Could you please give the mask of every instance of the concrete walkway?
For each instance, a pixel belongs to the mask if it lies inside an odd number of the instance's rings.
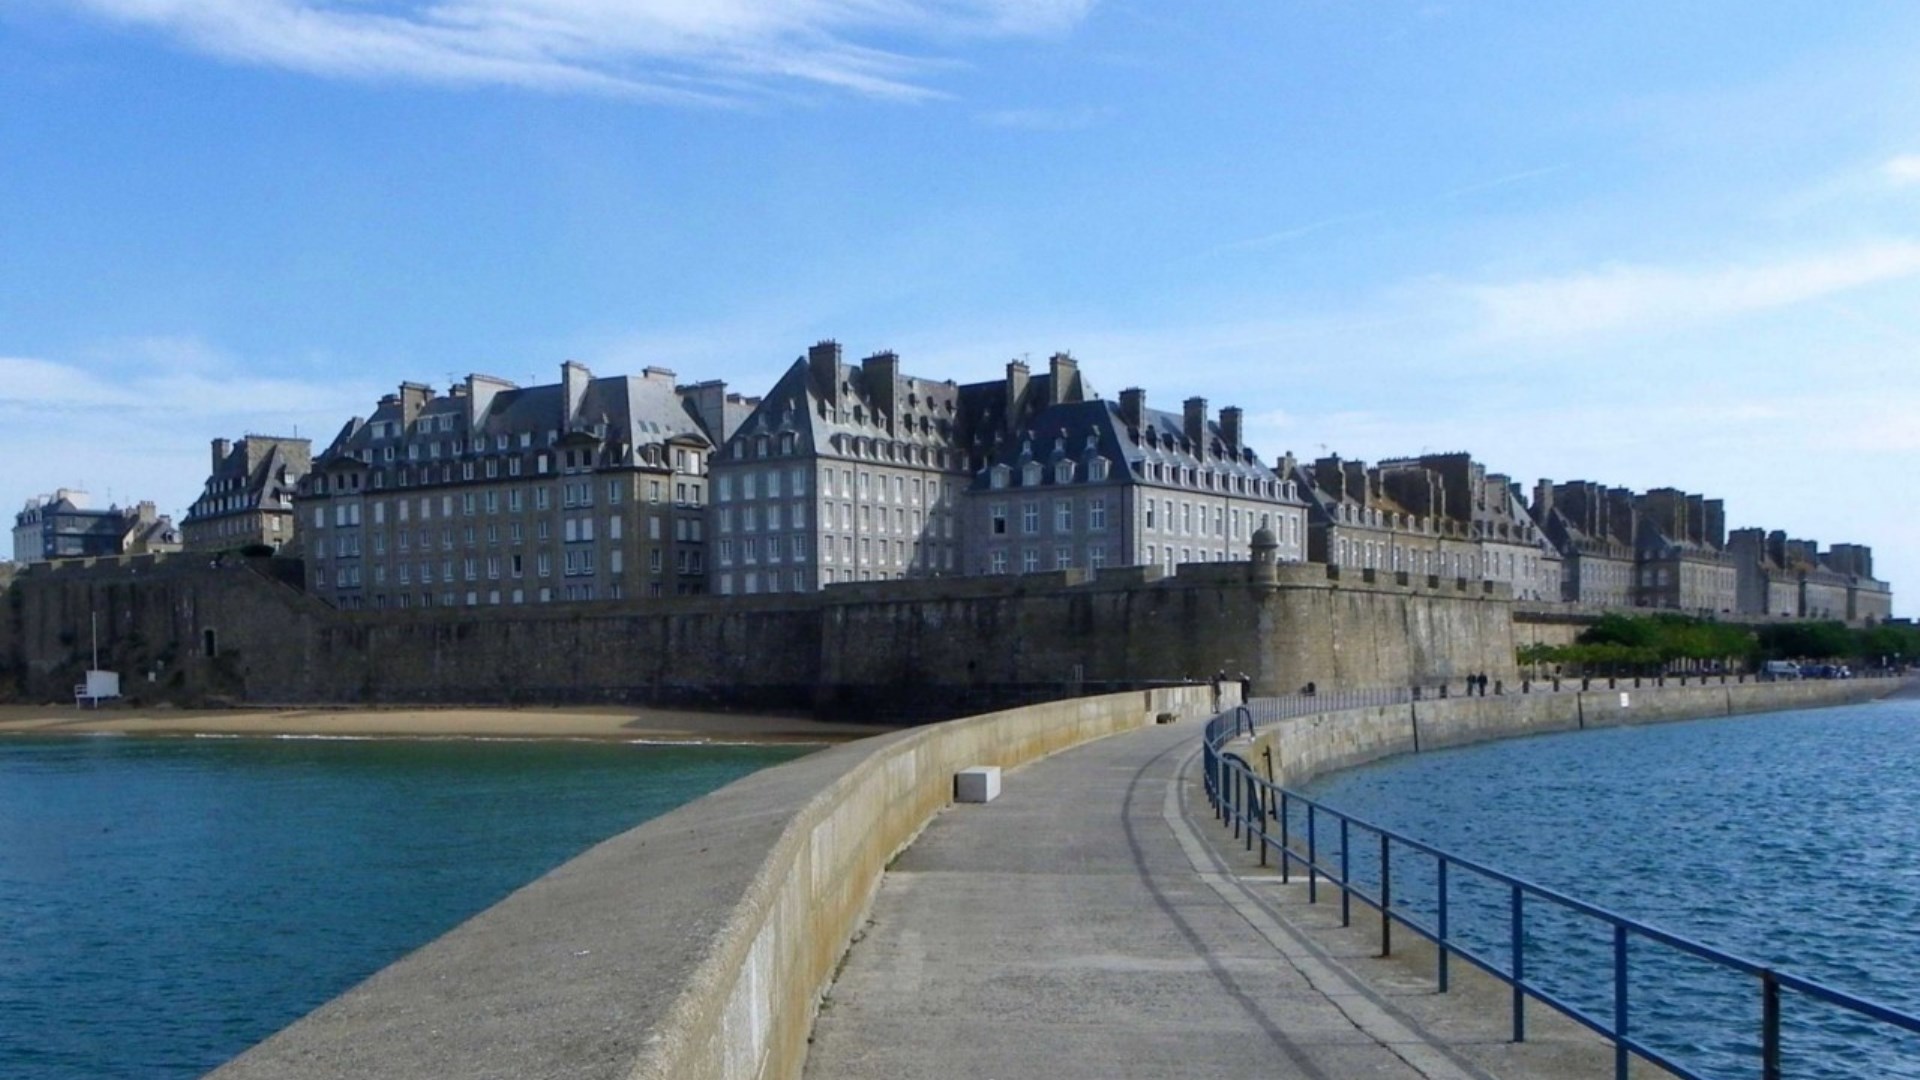
[[[855,944],[817,1020],[805,1075],[819,1080],[945,1078],[1064,1080],[1125,1077],[1467,1078],[1488,1075],[1422,1033],[1407,1016],[1277,917],[1267,898],[1216,853],[1210,833],[1217,833],[1194,780],[1200,725],[1191,721],[1119,736],[1063,753],[1007,776],[1003,796],[993,804],[954,806],[938,817],[885,875],[866,936]]]

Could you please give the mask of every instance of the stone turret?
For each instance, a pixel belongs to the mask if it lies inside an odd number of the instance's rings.
[[[1251,557],[1248,579],[1254,584],[1276,585],[1278,581],[1278,541],[1272,530],[1263,526],[1253,532],[1250,545]]]

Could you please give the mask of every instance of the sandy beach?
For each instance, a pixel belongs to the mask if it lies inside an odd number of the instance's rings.
[[[54,706],[0,706],[0,736],[111,733],[154,736],[317,736],[415,738],[534,738],[749,743],[838,742],[866,737],[892,729],[880,726],[815,721],[808,718],[613,707],[547,708],[483,708],[134,710],[109,708],[93,711]]]

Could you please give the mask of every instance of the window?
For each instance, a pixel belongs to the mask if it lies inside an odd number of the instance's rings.
[[[1034,549],[1024,549],[1022,553],[1022,573],[1029,574],[1039,572],[1039,552]]]
[[[1055,502],[1055,532],[1060,533],[1072,532],[1073,522],[1072,502],[1070,498],[1062,497]]]
[[[622,533],[622,519],[616,515],[610,515],[608,519],[607,536],[609,540],[617,540],[621,539]]]
[[[1004,574],[1008,573],[1007,554],[1004,550],[995,550],[990,553],[989,564],[989,572],[993,574]]]
[[[1007,505],[1003,503],[996,503],[989,506],[990,530],[992,535],[1004,535],[1008,532]],[[995,572],[1004,572],[1004,566],[1002,569]]]
[[[620,505],[622,497],[621,483],[618,481],[609,481],[607,487],[607,503],[610,505]]]
[[[1065,570],[1071,568],[1073,564],[1073,549],[1066,546],[1056,547],[1055,558],[1055,570]]]
[[[1106,505],[1104,496],[1096,496],[1088,499],[1088,529],[1092,531],[1103,531],[1107,528]]]
[[[1038,501],[1028,500],[1022,504],[1022,533],[1030,535],[1040,532]]]

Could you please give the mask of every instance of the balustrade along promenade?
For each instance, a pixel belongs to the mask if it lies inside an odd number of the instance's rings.
[[[1336,761],[1287,753],[1289,738],[1312,743],[1314,731],[1379,732],[1403,722],[1406,741],[1420,748],[1420,708],[1427,709],[1428,749],[1436,733],[1453,742],[1464,732],[1484,738],[1486,718],[1446,714],[1485,708],[1485,699],[1418,700],[1396,693],[1397,706],[1384,707],[1359,695],[1320,704],[1305,698],[1255,700],[1223,712],[1205,726],[1202,772],[1208,805],[1239,846],[1287,885],[1301,884],[1305,903],[1337,907],[1339,926],[1350,927],[1363,915],[1380,958],[1396,953],[1396,928],[1411,932],[1435,992],[1447,994],[1463,964],[1502,987],[1510,1045],[1528,1041],[1533,1001],[1599,1036],[1610,1048],[1611,1075],[1622,1080],[1654,1066],[1661,1074],[1700,1080],[1727,1074],[1709,1068],[1744,1056],[1745,1074],[1758,1077],[1879,1075],[1827,1059],[1786,1063],[1782,1039],[1796,1008],[1841,1013],[1848,1040],[1920,1046],[1920,1017],[1648,924],[1353,816],[1295,790],[1318,771],[1379,755],[1380,746],[1333,738]],[[1685,1039],[1653,1040],[1636,1023],[1638,998],[1673,997],[1646,993],[1649,984],[1675,956],[1749,978],[1753,1028],[1722,1033],[1709,1053]],[[1806,705],[1859,701],[1899,686],[1884,680],[1749,685],[1728,691],[1726,713],[1775,708],[1796,698]],[[1608,956],[1592,986],[1551,985],[1530,973],[1529,958],[1545,951],[1577,952],[1580,936],[1605,938]],[[1504,933],[1461,934],[1457,914],[1469,895],[1480,910],[1503,909]],[[1619,705],[1601,700],[1590,720],[1579,702],[1574,711],[1577,724],[1635,722],[1631,694],[1614,689]],[[1540,731],[1552,722],[1520,708]]]

